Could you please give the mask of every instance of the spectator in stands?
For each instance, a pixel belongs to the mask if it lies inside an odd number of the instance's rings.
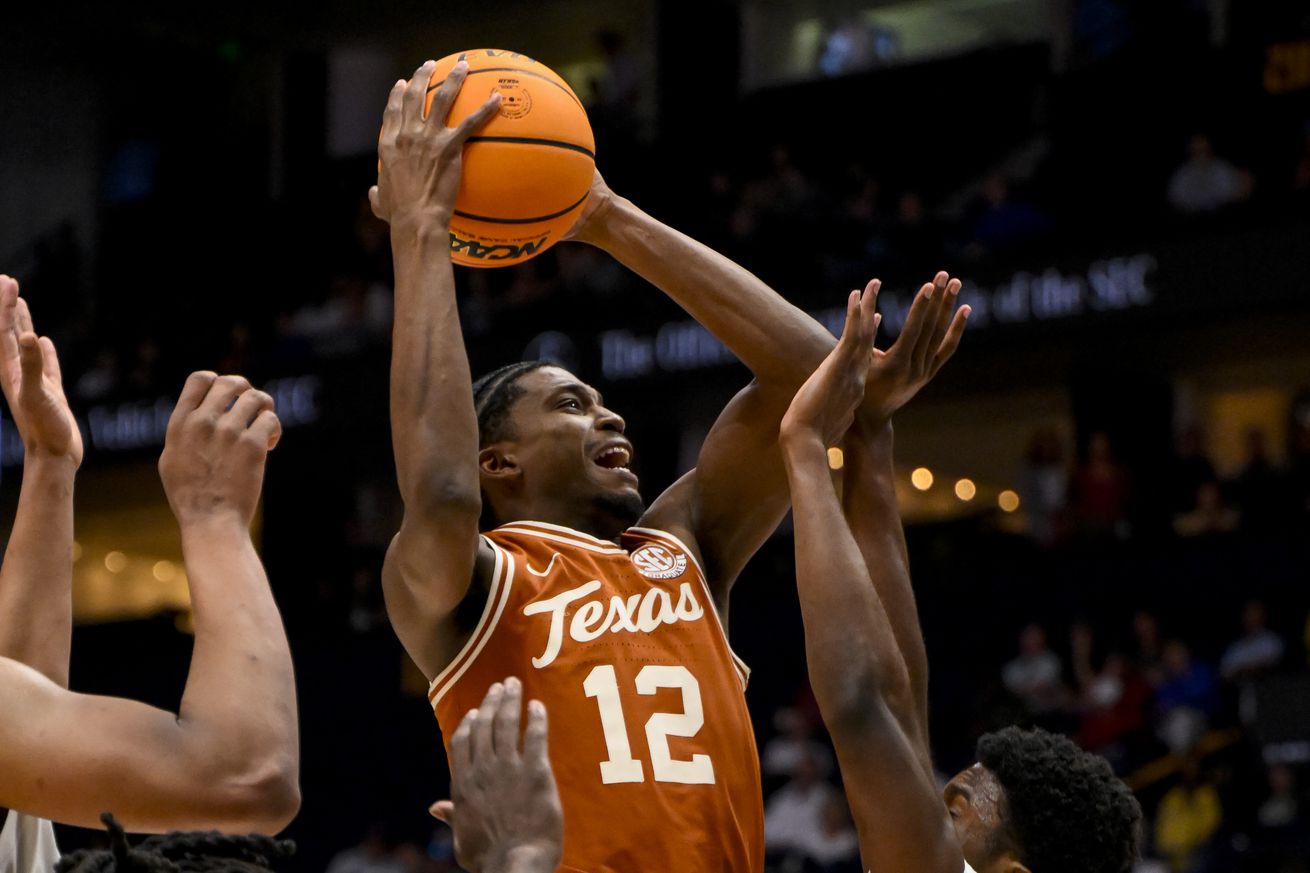
[[[1063,538],[1069,497],[1069,471],[1066,465],[1063,444],[1057,432],[1051,428],[1042,428],[1035,432],[1029,442],[1025,457],[1018,474],[1018,485],[1021,501],[1029,520],[1029,531],[1034,541],[1043,546],[1051,546]]]
[[[1174,873],[1200,873],[1205,870],[1212,842],[1222,822],[1223,814],[1219,794],[1214,785],[1201,770],[1195,758],[1189,757],[1184,765],[1182,780],[1164,796],[1157,812],[1155,827],[1155,842],[1157,850],[1168,860]]]
[[[919,192],[911,189],[902,192],[897,199],[894,215],[887,230],[886,239],[886,253],[891,263],[902,269],[920,272],[926,264],[935,263],[942,257],[945,236],[941,224],[927,208]]]
[[[1210,137],[1198,132],[1189,139],[1187,148],[1188,158],[1174,171],[1168,186],[1168,202],[1175,211],[1188,215],[1212,213],[1246,200],[1250,195],[1252,183],[1249,173],[1216,154]]]
[[[1014,196],[1008,179],[1001,172],[993,172],[986,177],[981,185],[980,198],[974,209],[973,219],[969,222],[970,252],[977,257],[1011,250],[1048,237],[1053,229],[1050,217],[1033,203]]]
[[[1062,677],[1062,665],[1059,658],[1049,647],[1044,629],[1039,624],[1030,624],[1021,631],[1019,638],[1019,655],[1003,666],[1002,681],[1006,689],[1022,701],[1030,714],[1039,721],[1058,713],[1067,701],[1067,692]]]
[[[1135,642],[1134,661],[1137,670],[1153,688],[1157,688],[1164,682],[1163,659],[1163,649],[1158,620],[1154,614],[1146,610],[1138,610],[1133,619],[1133,630]]]
[[[1243,636],[1228,646],[1221,661],[1221,674],[1227,681],[1238,681],[1251,679],[1275,669],[1282,660],[1285,646],[1281,637],[1267,627],[1267,613],[1265,605],[1259,601],[1251,601],[1246,605],[1243,615]]]
[[[1104,755],[1121,772],[1126,768],[1129,738],[1145,728],[1146,707],[1151,695],[1151,688],[1122,653],[1111,651],[1105,655],[1100,670],[1094,670],[1092,664],[1094,638],[1090,627],[1078,625],[1071,630],[1070,643],[1074,673],[1078,683],[1075,706],[1080,718],[1076,741],[1085,749]]]
[[[402,862],[397,858],[386,832],[386,825],[381,822],[370,824],[364,839],[359,845],[343,850],[333,857],[327,868],[326,873],[407,873]]]
[[[1194,509],[1175,515],[1173,523],[1174,530],[1179,536],[1190,537],[1234,532],[1238,528],[1241,518],[1238,512],[1227,505],[1224,499],[1222,488],[1217,481],[1209,481],[1200,485],[1197,490]]]
[[[1202,662],[1194,659],[1188,646],[1180,640],[1174,639],[1165,644],[1163,655],[1163,681],[1156,691],[1156,705],[1158,716],[1158,735],[1174,754],[1180,754],[1190,750],[1204,731],[1217,708],[1217,680],[1211,668]]]
[[[1127,509],[1129,497],[1129,478],[1126,469],[1116,460],[1109,434],[1099,431],[1089,435],[1087,447],[1086,462],[1076,471],[1073,482],[1073,506],[1082,534],[1093,539],[1111,537],[1125,539],[1129,532]]]
[[[824,809],[820,826],[811,836],[805,854],[814,866],[816,873],[863,873],[860,861],[858,838],[851,821],[848,803],[841,792],[834,791]]]
[[[1267,773],[1269,794],[1261,804],[1257,812],[1257,822],[1260,829],[1267,831],[1278,831],[1288,829],[1302,823],[1301,806],[1296,789],[1295,777],[1290,767],[1284,764],[1269,766]]]
[[[765,806],[765,841],[766,853],[773,858],[804,857],[815,834],[821,830],[826,809],[836,793],[835,789],[820,777],[817,763],[812,757],[802,756],[798,762],[793,779],[770,796]]]
[[[794,778],[801,767],[812,763],[816,768],[820,778],[826,778],[832,772],[833,758],[831,751],[823,744],[814,739],[814,721],[801,709],[794,707],[786,707],[775,713],[774,726],[780,733],[767,742],[762,753],[762,772],[765,777]]]

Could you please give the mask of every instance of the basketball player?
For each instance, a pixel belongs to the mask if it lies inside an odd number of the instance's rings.
[[[391,395],[393,442],[405,516],[386,558],[383,580],[389,615],[405,648],[431,681],[430,697],[446,739],[491,684],[507,674],[520,677],[526,694],[547,704],[556,736],[553,759],[568,823],[561,870],[608,873],[675,870],[756,873],[764,864],[759,764],[743,693],[747,675],[724,636],[730,587],[740,570],[785,514],[788,497],[777,441],[778,422],[799,385],[834,345],[832,335],[735,264],[655,221],[598,183],[574,238],[600,246],[667,293],[724,342],[753,372],[756,380],[730,403],[704,443],[696,468],[646,508],[638,491],[623,420],[572,373],[537,363],[514,365],[481,378],[473,388],[458,320],[448,229],[459,184],[462,145],[497,109],[496,95],[454,129],[443,122],[468,69],[459,64],[439,87],[426,119],[422,107],[433,66],[429,61],[390,92],[380,143],[380,186],[369,194],[378,215],[390,222],[396,280]]]
[[[836,349],[798,392],[779,429],[793,500],[797,575],[811,684],[836,748],[847,793],[855,817],[864,865],[872,871],[912,870],[930,873],[1130,873],[1136,857],[1140,807],[1103,759],[1080,750],[1068,739],[1040,731],[1005,730],[982,737],[977,748],[979,763],[957,775],[939,795],[928,747],[926,658],[914,601],[893,484],[891,416],[929,382],[958,346],[967,308],[953,315],[959,283],[925,285],[913,303],[901,335],[887,353],[874,351],[876,287],[850,297],[846,325]],[[826,450],[846,438],[841,501],[829,474]]]
[[[55,348],[48,338],[37,336],[16,281],[0,275],[0,382],[25,446],[25,465],[18,509],[0,577],[0,799],[5,824],[0,840],[0,871],[46,869],[54,848],[48,820],[94,827],[102,810],[114,810],[131,831],[205,828],[272,833],[284,827],[298,809],[298,737],[292,666],[280,619],[248,530],[259,495],[266,455],[281,433],[271,398],[240,378],[199,372],[189,377],[169,423],[159,471],[172,509],[179,522],[195,617],[195,648],[178,715],[130,701],[67,691],[71,609],[73,476],[82,458],[82,440],[63,393]]]

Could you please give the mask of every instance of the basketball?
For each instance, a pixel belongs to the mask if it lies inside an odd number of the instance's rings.
[[[493,49],[480,49],[451,54],[438,61],[430,82],[425,109],[430,107],[437,88],[461,58],[469,64],[468,75],[445,123],[453,127],[482,105],[494,90],[502,93],[501,107],[491,121],[469,140],[464,152],[462,179],[450,230],[453,261],[469,267],[498,267],[524,262],[552,246],[575,222],[587,200],[595,164],[594,139],[584,107],[569,85],[549,67],[518,53]]]

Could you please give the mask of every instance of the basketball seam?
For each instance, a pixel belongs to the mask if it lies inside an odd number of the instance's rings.
[[[580,206],[589,196],[589,191],[576,202],[563,210],[547,215],[529,218],[500,218],[477,215],[459,210],[454,210],[454,215],[466,219],[501,224],[527,224],[551,220],[563,216]]]
[[[489,136],[475,135],[467,138],[466,143],[491,142],[515,144],[538,145],[575,151],[586,155],[595,161],[595,153],[583,146],[565,141],[534,137],[496,136]]]
[[[548,83],[560,89],[581,108],[585,109],[574,93],[567,87],[541,74],[513,67],[494,67],[490,68],[470,69],[466,75],[471,75],[489,72],[511,72],[533,77]],[[429,84],[427,89],[429,93],[439,87],[441,83]]]

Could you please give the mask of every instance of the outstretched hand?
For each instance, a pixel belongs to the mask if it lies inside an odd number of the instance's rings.
[[[887,351],[873,350],[864,389],[864,397],[858,412],[862,425],[871,430],[885,425],[891,417],[931,381],[959,347],[971,309],[967,306],[957,306],[961,282],[940,271],[931,283],[924,283],[914,299],[901,332],[896,341]]]
[[[862,292],[852,291],[848,299],[846,319],[842,334],[833,350],[799,389],[782,421],[780,431],[783,441],[819,439],[825,447],[837,443],[851,426],[855,413],[865,394],[865,384],[877,330],[882,317],[875,312],[880,281],[872,280]]]
[[[35,332],[27,303],[20,295],[19,282],[6,275],[0,275],[0,384],[27,452],[69,458],[76,467],[83,459],[82,437],[63,390],[60,367],[55,348],[49,337],[39,337]]]
[[[609,211],[617,197],[604,180],[598,169],[593,171],[593,178],[586,202],[577,220],[571,228],[562,236],[562,240],[573,240],[583,242],[593,242],[603,226],[605,216]]]
[[[436,62],[429,60],[419,67],[409,81],[398,80],[392,88],[384,114],[379,149],[379,182],[368,191],[371,205],[376,217],[394,224],[400,221],[432,219],[444,225],[449,223],[460,186],[463,147],[468,138],[485,125],[498,110],[501,98],[499,92],[493,92],[482,105],[453,128],[447,127],[445,121],[468,73],[468,62],[459,61],[438,88],[425,112],[426,97]]]
[[[458,863],[473,873],[552,873],[560,862],[563,836],[563,813],[547,749],[547,714],[541,702],[531,701],[520,746],[520,723],[522,708],[522,684],[513,677],[491,686],[480,706],[466,715],[451,739],[452,800],[436,802],[429,812],[452,826]]]

